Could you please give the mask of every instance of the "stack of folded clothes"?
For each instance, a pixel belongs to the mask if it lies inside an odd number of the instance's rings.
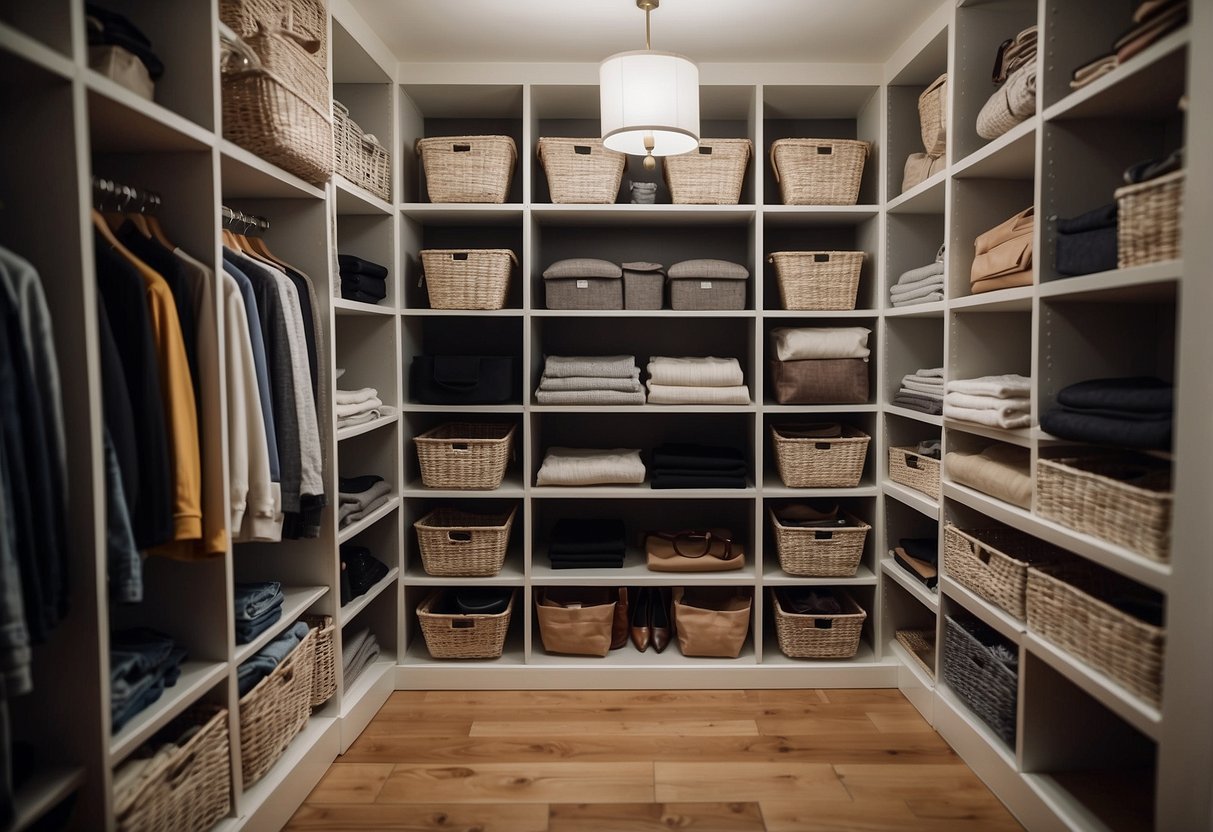
[[[377,475],[364,475],[350,478],[339,478],[338,484],[339,488],[338,528],[342,528],[362,519],[389,502],[391,498],[392,485]]]
[[[1071,276],[1088,274],[1116,269],[1118,260],[1118,205],[1112,202],[1072,218],[1059,218],[1057,222],[1055,257],[1055,268],[1059,274]]]
[[[974,295],[1003,289],[1030,286],[1033,281],[1033,264],[1035,209],[1030,206],[981,234],[975,239],[974,246],[975,255],[970,270],[970,293]]]
[[[930,589],[934,589],[938,581],[938,538],[900,538],[898,546],[893,549],[891,553],[896,563],[917,580]]]
[[[651,487],[655,489],[688,488],[745,488],[747,469],[744,453],[740,450],[728,447],[681,443],[665,443],[654,449],[652,460],[653,465]]]
[[[299,644],[307,636],[309,629],[305,622],[299,620],[238,667],[238,693],[242,697],[249,692],[278,666]]]
[[[566,518],[558,521],[553,528],[548,547],[548,554],[552,569],[619,568],[623,566],[625,550],[625,525],[620,519],[576,519]]]
[[[893,404],[902,407],[938,416],[942,412],[945,389],[943,368],[922,368],[903,377],[900,388],[894,398]]]
[[[1108,52],[1089,61],[1073,71],[1070,87],[1074,89],[1082,88],[1110,72],[1166,35],[1187,23],[1189,12],[1189,0],[1141,0],[1136,7],[1132,16],[1132,25],[1115,40]]]
[[[839,404],[866,403],[869,397],[869,329],[862,327],[776,327],[770,331],[771,347],[774,357],[769,363],[772,392],[778,404]]]
[[[671,357],[653,356],[647,366],[648,380],[648,404],[705,404],[744,405],[750,403],[750,396],[739,361],[735,358],[699,357]]]
[[[1036,109],[1038,30],[1035,24],[1006,40],[999,46],[995,59],[995,66],[992,80],[998,87],[979,112],[976,123],[976,131],[984,139],[995,139],[1034,114]]]
[[[344,686],[347,691],[360,674],[380,656],[380,647],[374,634],[368,628],[364,628],[348,639],[343,639],[342,659]]]
[[[1173,408],[1173,386],[1159,379],[1150,377],[1134,377],[1088,380],[1065,387],[1057,395],[1057,405],[1045,412],[1041,419],[1041,427],[1048,433],[1060,438],[1132,448],[1170,450],[1171,444]]]
[[[944,296],[944,247],[940,246],[935,261],[926,265],[906,271],[890,289],[891,306],[900,307],[932,302],[942,301]]]
[[[340,571],[339,601],[343,606],[352,600],[364,594],[387,576],[390,570],[388,566],[373,556],[366,546],[346,542],[339,547]]]
[[[639,380],[640,370],[633,355],[610,356],[547,356],[539,386],[535,394],[538,404],[565,405],[643,405],[645,401],[644,390]]]
[[[587,449],[560,447],[550,447],[545,455],[537,476],[537,486],[582,486],[608,484],[642,484],[647,473],[638,449]]]
[[[1004,429],[1015,429],[1027,427],[1031,424],[1030,407],[1031,379],[1017,374],[1008,374],[970,379],[959,379],[948,382],[946,386],[947,392],[943,401],[943,415],[948,418]]]
[[[129,721],[160,698],[165,688],[175,685],[180,675],[181,665],[188,653],[167,636],[146,627],[111,633],[110,642],[111,728],[116,733]]]
[[[281,618],[284,598],[280,583],[276,581],[237,583],[234,590],[235,634],[236,644],[247,644],[268,629]]]
[[[944,464],[948,478],[957,483],[970,487],[1001,500],[1026,509],[1031,507],[1033,481],[1030,471],[1030,449],[1000,443],[990,446],[979,452],[949,451],[945,457]]]
[[[355,390],[343,390],[339,389],[335,391],[335,409],[338,429],[370,422],[382,417],[395,415],[395,408],[384,404],[378,395],[377,389],[368,387]]]
[[[344,299],[374,304],[384,299],[387,293],[386,284],[388,269],[381,265],[347,254],[338,254],[341,282],[341,295]]]
[[[153,51],[151,42],[144,33],[125,17],[93,3],[85,3],[89,66],[94,70],[147,100],[153,100],[155,83],[164,73],[165,66]]]

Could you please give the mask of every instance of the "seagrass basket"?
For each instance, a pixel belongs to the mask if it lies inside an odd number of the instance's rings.
[[[784,525],[773,510],[769,510],[781,569],[791,575],[807,577],[851,577],[855,575],[862,556],[870,525],[850,514],[844,514],[849,522],[847,527],[814,528]]]
[[[844,612],[834,615],[802,615],[785,611],[782,607],[777,593],[773,590],[771,594],[775,618],[776,633],[780,650],[789,658],[832,659],[852,658],[857,654],[862,630],[867,614],[847,593],[837,592]]]
[[[861,269],[865,255],[862,251],[782,251],[772,253],[768,259],[775,268],[781,303],[785,310],[815,310],[828,311],[851,310],[855,308]]]
[[[484,136],[457,136],[424,138],[417,141],[416,152],[421,157],[429,200],[434,203],[503,203],[508,193],[517,158],[517,150],[513,139],[507,136],[488,135]]]
[[[1125,268],[1160,261],[1177,259],[1182,255],[1181,236],[1183,214],[1182,210],[1186,172],[1179,170],[1152,180],[1119,188],[1115,192],[1118,208],[1118,267]]]
[[[855,428],[843,427],[842,436],[837,438],[797,438],[784,435],[778,426],[770,426],[778,474],[787,488],[857,487],[861,478],[871,438]]]
[[[503,565],[512,526],[517,510],[516,506],[507,513],[488,515],[469,512],[451,508],[437,508],[415,522],[423,568],[427,574],[436,576],[479,577],[498,575]]]
[[[515,599],[513,594],[505,611],[498,614],[448,614],[432,612],[443,598],[443,590],[439,590],[426,598],[418,606],[416,612],[427,648],[433,658],[445,659],[478,658],[499,658],[502,654]]]
[[[308,634],[276,668],[239,700],[240,742],[243,784],[247,788],[261,779],[280,758],[296,735],[305,727],[310,716],[315,662],[316,630],[309,630]]]
[[[436,309],[496,310],[504,308],[512,270],[518,263],[516,255],[508,249],[474,249],[470,250],[429,249],[420,251],[430,307]]]
[[[429,488],[460,489],[494,489],[500,486],[512,454],[515,426],[496,423],[446,423],[414,437],[414,443],[418,454],[423,484]]]
[[[776,140],[771,147],[772,170],[779,185],[783,203],[789,205],[854,205],[857,201],[865,161],[871,146],[867,141],[839,139],[788,138]]]
[[[663,174],[670,190],[672,202],[676,204],[723,204],[734,205],[739,203],[746,170],[753,151],[750,139],[701,139],[698,148],[688,153],[663,158]]]
[[[600,138],[584,138],[541,137],[538,143],[537,153],[547,177],[552,203],[613,204],[616,200],[626,160],[626,155],[606,148]]]

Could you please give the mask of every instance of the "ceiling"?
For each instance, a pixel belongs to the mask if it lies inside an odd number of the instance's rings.
[[[632,0],[352,0],[352,4],[401,62],[597,62],[613,52],[644,48],[644,16]],[[940,0],[664,0],[652,14],[652,45],[655,50],[680,52],[699,62],[804,62],[883,63],[918,25],[940,4]]]

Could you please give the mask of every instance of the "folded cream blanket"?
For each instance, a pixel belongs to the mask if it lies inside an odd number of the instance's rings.
[[[343,404],[339,403],[335,404],[335,414],[339,419],[343,417],[356,415],[382,407],[384,403],[376,396],[369,399],[354,403]]]
[[[650,381],[649,386],[648,404],[712,404],[745,405],[750,403],[749,389],[747,385],[723,386],[705,386],[699,387],[657,384]]]
[[[866,358],[871,354],[868,345],[869,329],[861,327],[808,327],[792,328],[780,327],[772,330],[771,336],[777,359],[781,361],[820,359]]]
[[[695,387],[729,387],[744,384],[744,376],[737,358],[699,357],[675,357],[653,356],[646,367],[650,384]]]
[[[341,504],[338,509],[338,527],[344,527],[363,519],[388,503],[391,499],[391,495],[382,495],[364,507],[351,503]]]
[[[630,391],[608,390],[546,390],[541,387],[536,392],[536,399],[540,405],[642,405],[646,402],[643,388],[637,383],[635,389]]]
[[[891,301],[895,303],[910,300],[915,300],[921,297],[942,291],[944,284],[943,277],[938,277],[919,283],[909,285],[905,287],[893,287],[890,292]]]
[[[1033,482],[1030,472],[1030,450],[1015,446],[1000,444],[989,447],[979,453],[948,452],[945,457],[944,467],[947,477],[955,482],[968,486],[1001,500],[1026,509],[1030,508],[1033,491]]]
[[[342,428],[354,426],[371,422],[383,417],[393,416],[397,413],[394,407],[386,405],[381,406],[367,411],[358,413],[354,415],[341,417],[337,417],[337,427]]]
[[[934,396],[942,399],[945,392],[943,385],[937,385],[923,382],[919,380],[908,378],[903,379],[902,384],[905,388],[928,395]]]
[[[646,471],[638,449],[590,449],[554,447],[548,449],[537,475],[537,486],[583,486],[599,484],[639,484],[644,482]]]
[[[378,391],[374,388],[367,387],[358,390],[348,391],[338,389],[335,391],[334,400],[337,405],[347,404],[356,404],[368,401],[378,397]]]
[[[899,278],[894,288],[908,284],[912,284],[937,275],[942,276],[944,272],[944,264],[940,259],[926,265],[906,271]]]
[[[911,380],[926,384],[935,384],[941,387],[944,385],[944,372],[943,368],[921,368],[916,371],[903,376],[903,380]]]
[[[643,390],[639,381],[639,367],[630,378],[601,378],[572,376],[568,377],[552,377],[545,375],[541,377],[539,390],[551,391],[611,390],[625,392]]]
[[[896,299],[892,300],[892,306],[897,307],[903,307],[934,302],[941,301],[944,299],[943,292],[939,289],[924,295],[908,299]]]
[[[546,356],[543,374],[551,378],[568,377],[631,378],[637,370],[635,357],[630,355],[618,355],[614,356],[590,356],[586,357],[568,356]]]
[[[1029,412],[1030,408],[1030,398],[1025,397],[1001,398],[990,396],[980,396],[956,392],[951,392],[946,394],[944,402],[957,407],[979,410],[988,410],[996,412],[1008,417]]]
[[[1003,375],[993,375],[970,379],[955,379],[947,383],[947,391],[1004,398],[1021,397],[1030,396],[1031,386],[1031,378],[1016,374],[1007,374]]]
[[[966,408],[949,404],[945,397],[943,408],[943,414],[945,418],[1005,429],[1017,429],[1027,427],[1031,424],[1031,418],[1029,413],[1025,411],[1016,411],[1010,415],[1006,415],[994,410]]]

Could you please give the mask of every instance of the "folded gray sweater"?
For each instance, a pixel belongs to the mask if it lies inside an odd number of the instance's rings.
[[[539,389],[546,391],[575,391],[608,390],[624,392],[632,392],[642,389],[639,379],[639,367],[630,378],[580,377],[576,376],[562,377],[552,377],[545,375],[541,377]]]
[[[926,265],[906,271],[899,278],[896,285],[901,286],[908,284],[915,283],[935,275],[942,275],[944,272],[944,263],[941,261],[936,261]]]
[[[546,357],[543,375],[553,378],[572,377],[617,378],[630,379],[638,372],[635,357],[630,355],[600,356],[553,356]]]

